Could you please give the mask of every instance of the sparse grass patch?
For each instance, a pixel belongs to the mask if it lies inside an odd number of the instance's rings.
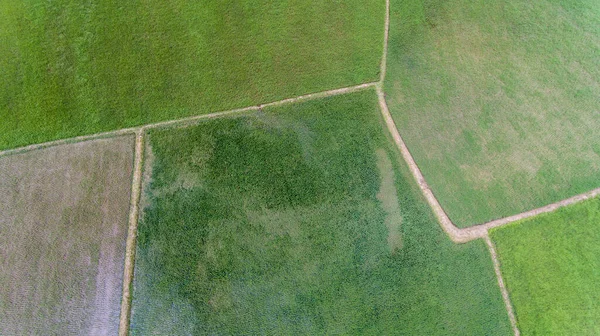
[[[502,0],[498,1],[466,0],[392,0],[392,8],[387,78],[385,87],[389,107],[401,134],[431,187],[450,217],[458,226],[463,227],[514,214],[561,200],[600,186],[600,81],[600,2],[593,0]]]
[[[211,120],[191,128],[152,131],[149,136],[153,154],[152,178],[146,189],[147,204],[139,228],[132,310],[131,335],[162,334],[262,334],[467,335],[509,335],[510,328],[488,253],[482,240],[458,246],[453,244],[440,229],[393,144],[385,135],[374,90],[366,91],[270,109],[246,116]]]
[[[496,245],[502,267],[502,271],[517,315],[518,323],[523,335],[595,335],[600,334],[600,199],[594,199],[560,209],[553,213],[541,215],[535,218],[493,230],[491,237]]]
[[[378,0],[316,1],[296,0],[157,1],[79,1],[69,0],[47,1],[9,1],[0,2],[0,149],[193,115],[246,106],[376,80],[382,47],[385,3]]]

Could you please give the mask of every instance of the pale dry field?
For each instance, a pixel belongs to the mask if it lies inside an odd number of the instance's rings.
[[[0,335],[115,335],[118,329],[123,270],[133,159],[133,137],[128,136],[60,146],[0,158],[0,288]]]

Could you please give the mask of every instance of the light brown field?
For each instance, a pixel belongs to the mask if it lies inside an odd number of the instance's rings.
[[[118,329],[122,280],[133,158],[133,138],[128,136],[60,146],[0,158],[0,276],[0,335],[115,335]]]

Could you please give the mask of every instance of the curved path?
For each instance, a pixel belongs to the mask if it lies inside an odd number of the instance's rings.
[[[377,92],[382,113],[391,134],[395,142],[406,162],[412,174],[433,211],[441,226],[454,243],[465,243],[477,239],[487,237],[489,229],[502,226],[518,221],[545,213],[554,211],[559,208],[583,201],[600,195],[600,188],[581,194],[538,208],[514,215],[494,220],[481,224],[465,228],[458,228],[450,219],[431,190],[405,143],[400,136],[386,104],[385,97],[380,85],[377,85]]]

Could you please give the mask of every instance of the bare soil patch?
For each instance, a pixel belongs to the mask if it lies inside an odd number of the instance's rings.
[[[0,158],[0,242],[2,258],[0,260],[0,335],[54,334],[59,335],[115,335],[118,329],[122,278],[133,159],[133,137],[126,136],[59,146]]]

